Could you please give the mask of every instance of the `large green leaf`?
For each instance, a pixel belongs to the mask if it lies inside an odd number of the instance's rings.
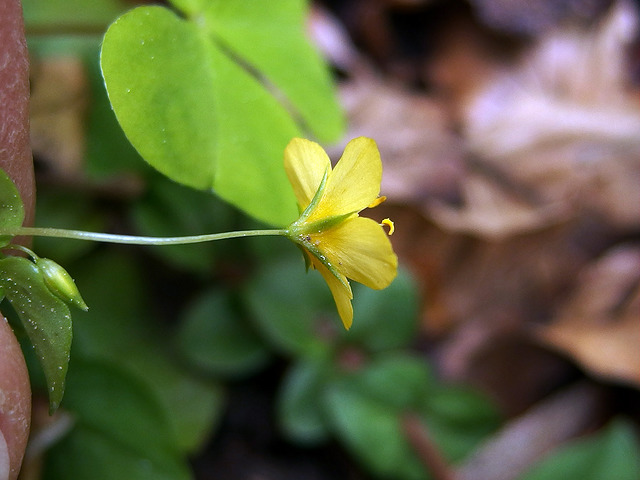
[[[221,197],[259,219],[272,224],[283,225],[290,223],[297,215],[296,203],[282,165],[283,149],[292,137],[303,135],[289,108],[281,103],[273,92],[276,88],[290,97],[290,103],[305,101],[296,109],[309,125],[329,122],[321,107],[337,110],[319,59],[312,54],[309,45],[301,47],[302,15],[298,14],[300,2],[283,2],[282,7],[251,2],[264,15],[250,15],[242,1],[229,0],[225,2],[208,2],[203,6],[193,2],[182,2],[182,6],[189,8],[187,21],[162,7],[141,7],[128,12],[111,25],[105,36],[101,54],[101,65],[111,103],[125,134],[147,162],[172,179],[198,189],[214,189]],[[275,89],[264,84],[250,66],[262,69],[269,82],[278,82]],[[283,20],[286,32],[297,23],[298,34],[279,35],[279,19]],[[244,33],[252,30],[262,32],[259,43],[255,38],[244,40]],[[341,128],[327,127],[318,131],[325,137]],[[292,70],[299,62],[307,66],[293,76]],[[275,17],[263,13],[273,9]],[[276,78],[282,66],[283,78]],[[320,118],[317,123],[306,118]]]
[[[4,171],[0,169],[0,228],[11,228],[20,227],[24,219],[24,207],[18,191],[16,187],[12,181]],[[0,247],[6,246],[10,242],[11,236],[6,236],[0,235]]]
[[[219,42],[223,47],[258,71],[266,80],[283,94],[286,104],[305,126],[321,141],[335,141],[341,134],[344,127],[344,120],[335,96],[333,83],[327,70],[318,54],[308,41],[306,30],[307,0],[279,0],[275,2],[266,2],[262,0],[205,0],[187,1],[173,0],[174,4],[181,8],[196,21],[201,21],[214,42]]]
[[[185,357],[195,366],[210,373],[234,376],[242,376],[254,372],[266,363],[269,357],[269,352],[264,343],[257,335],[252,327],[233,306],[230,296],[222,290],[212,289],[204,293],[185,311],[178,337],[178,344]]]
[[[121,479],[142,480],[150,479],[175,480],[185,480],[191,477],[185,460],[181,458],[172,441],[171,429],[165,412],[150,389],[139,379],[108,363],[79,361],[74,357],[69,373],[69,387],[64,406],[73,413],[75,427],[63,442],[49,453],[45,478],[49,479],[100,480],[117,480]]]
[[[45,284],[41,273],[31,261],[21,257],[8,257],[0,260],[0,288],[4,293],[19,317],[41,363],[47,384],[51,410],[55,410],[61,401],[65,388],[65,379],[67,371],[72,337],[72,322],[68,306],[50,291]]]
[[[138,269],[134,258],[110,250],[86,259],[72,271],[76,280],[83,285],[83,295],[92,307],[88,313],[78,313],[79,321],[75,322],[74,358],[108,361],[131,374],[147,386],[165,410],[171,429],[173,440],[179,449],[186,452],[191,452],[199,448],[208,437],[222,411],[224,396],[220,386],[213,382],[191,375],[170,353],[169,336],[157,319],[152,318],[145,300],[148,296],[142,272]]]

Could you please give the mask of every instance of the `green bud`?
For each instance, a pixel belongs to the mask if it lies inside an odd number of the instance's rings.
[[[36,266],[42,274],[45,282],[50,291],[66,303],[73,305],[87,312],[88,307],[82,298],[79,291],[71,277],[65,269],[55,262],[46,258],[38,258],[35,262]]]

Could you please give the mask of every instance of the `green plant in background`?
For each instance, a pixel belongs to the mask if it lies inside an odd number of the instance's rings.
[[[586,480],[632,480],[637,478],[640,473],[640,460],[637,454],[640,448],[640,444],[630,421],[619,418],[613,420],[598,433],[585,438],[575,441],[544,458],[526,473],[518,477],[517,480],[560,480],[570,478],[578,478]]]
[[[319,282],[302,284],[294,262],[281,260],[266,266],[252,280],[245,291],[245,299],[252,311],[258,329],[276,350],[291,358],[292,362],[279,393],[278,418],[284,432],[295,442],[313,445],[336,436],[372,472],[384,478],[409,479],[429,478],[403,430],[406,421],[417,421],[430,430],[433,439],[451,462],[459,461],[483,438],[497,427],[498,417],[495,409],[484,397],[465,389],[446,386],[436,380],[427,363],[409,350],[417,328],[418,299],[411,277],[405,271],[385,290],[378,293],[357,286],[354,298],[354,325],[347,333],[336,328]],[[286,284],[272,282],[272,277],[291,276],[293,281]]]

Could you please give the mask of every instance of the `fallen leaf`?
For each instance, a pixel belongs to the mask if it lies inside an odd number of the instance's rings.
[[[51,169],[60,174],[73,175],[79,173],[83,163],[85,147],[85,130],[86,120],[85,116],[88,99],[88,87],[84,64],[79,58],[60,58],[44,59],[34,63],[31,76],[32,92],[30,102],[30,115],[31,143],[35,155],[45,162]]]
[[[508,69],[495,70],[475,92],[466,91],[462,113],[463,135],[474,163],[484,164],[490,171],[500,173],[490,183],[478,178],[479,172],[473,168],[462,178],[460,188],[464,203],[461,208],[439,204],[427,208],[444,228],[492,237],[502,237],[541,228],[552,223],[589,212],[603,216],[610,225],[621,228],[637,227],[640,223],[640,211],[631,199],[640,197],[640,103],[627,81],[628,71],[625,60],[625,49],[637,33],[638,14],[628,2],[617,2],[596,29],[572,26],[550,32],[522,56],[521,62]],[[513,201],[504,191],[518,191],[528,204]],[[495,217],[504,214],[501,221]]]
[[[538,329],[536,335],[545,343],[569,355],[590,372],[597,376],[635,386],[640,388],[640,355],[637,350],[640,342],[640,247],[627,245],[618,247],[606,253],[603,257],[587,267],[580,277],[580,283],[574,293],[567,301],[551,324]]]

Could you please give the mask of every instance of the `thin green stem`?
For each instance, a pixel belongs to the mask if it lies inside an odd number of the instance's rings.
[[[189,236],[167,237],[152,237],[129,235],[124,235],[61,229],[55,228],[23,227],[19,227],[0,231],[0,235],[21,236],[33,236],[63,238],[70,239],[111,243],[143,245],[174,245],[200,243],[226,239],[259,236],[287,236],[287,230],[282,229],[237,231],[220,233]]]

